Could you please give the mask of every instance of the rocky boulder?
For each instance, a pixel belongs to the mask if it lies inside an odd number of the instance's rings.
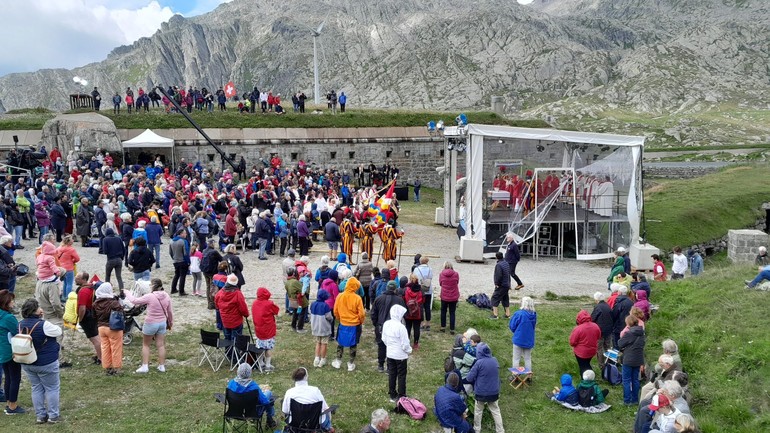
[[[107,117],[94,113],[82,113],[80,114],[62,114],[46,122],[42,131],[42,142],[49,150],[56,146],[65,157],[71,150],[75,150],[75,142],[78,137],[80,141],[80,151],[87,154],[95,152],[98,147],[106,151],[119,153],[121,149],[121,143],[114,123]]]

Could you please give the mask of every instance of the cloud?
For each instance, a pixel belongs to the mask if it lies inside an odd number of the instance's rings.
[[[115,47],[132,43],[139,38],[153,35],[163,22],[167,21],[176,13],[192,16],[210,11],[220,4],[231,0],[32,0],[15,1],[3,2],[3,24],[0,28],[0,38],[3,42],[3,54],[0,58],[0,76],[14,72],[26,72],[44,68],[70,68],[101,60]]]

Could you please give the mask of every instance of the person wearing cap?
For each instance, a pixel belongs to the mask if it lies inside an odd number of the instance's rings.
[[[354,277],[350,277],[347,282],[343,293],[339,295],[335,301],[333,311],[335,316],[340,322],[337,334],[337,358],[332,362],[332,366],[336,369],[340,369],[344,348],[350,347],[350,359],[347,365],[349,371],[354,371],[356,367],[355,362],[357,348],[365,318],[365,312],[361,298],[357,293],[361,285],[359,281]]]
[[[619,256],[623,258],[624,262],[623,265],[625,274],[631,274],[631,263],[628,251],[622,246],[619,246],[616,251],[616,252]]]
[[[665,394],[662,393],[654,396],[651,403],[648,407],[650,411],[654,411],[653,419],[651,423],[649,432],[664,433],[672,433],[676,432],[675,423],[676,419],[681,413],[677,408],[672,405],[669,399]]]
[[[102,366],[107,375],[115,375],[119,374],[122,367],[123,343],[123,330],[112,330],[109,325],[110,323],[110,316],[113,311],[123,312],[123,309],[117,297],[113,292],[113,286],[108,282],[102,282],[96,290],[93,305],[94,315],[98,325],[98,333],[101,344]]]
[[[243,319],[249,317],[249,311],[243,294],[238,287],[238,277],[234,274],[229,274],[226,279],[226,283],[223,289],[218,291],[215,297],[215,304],[220,316],[221,320],[225,339],[234,341],[236,337],[242,335],[243,327]]]

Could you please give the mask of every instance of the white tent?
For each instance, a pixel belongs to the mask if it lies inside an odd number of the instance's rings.
[[[135,138],[121,142],[125,161],[125,149],[150,148],[167,148],[171,149],[172,164],[175,168],[174,141],[173,139],[160,136],[149,129],[147,129]]]

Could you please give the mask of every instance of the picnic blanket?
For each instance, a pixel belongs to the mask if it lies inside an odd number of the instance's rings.
[[[604,412],[610,409],[611,405],[604,403],[595,406],[585,407],[578,405],[574,405],[564,402],[557,401],[554,397],[550,397],[552,401],[565,407],[572,410],[595,414]]]

